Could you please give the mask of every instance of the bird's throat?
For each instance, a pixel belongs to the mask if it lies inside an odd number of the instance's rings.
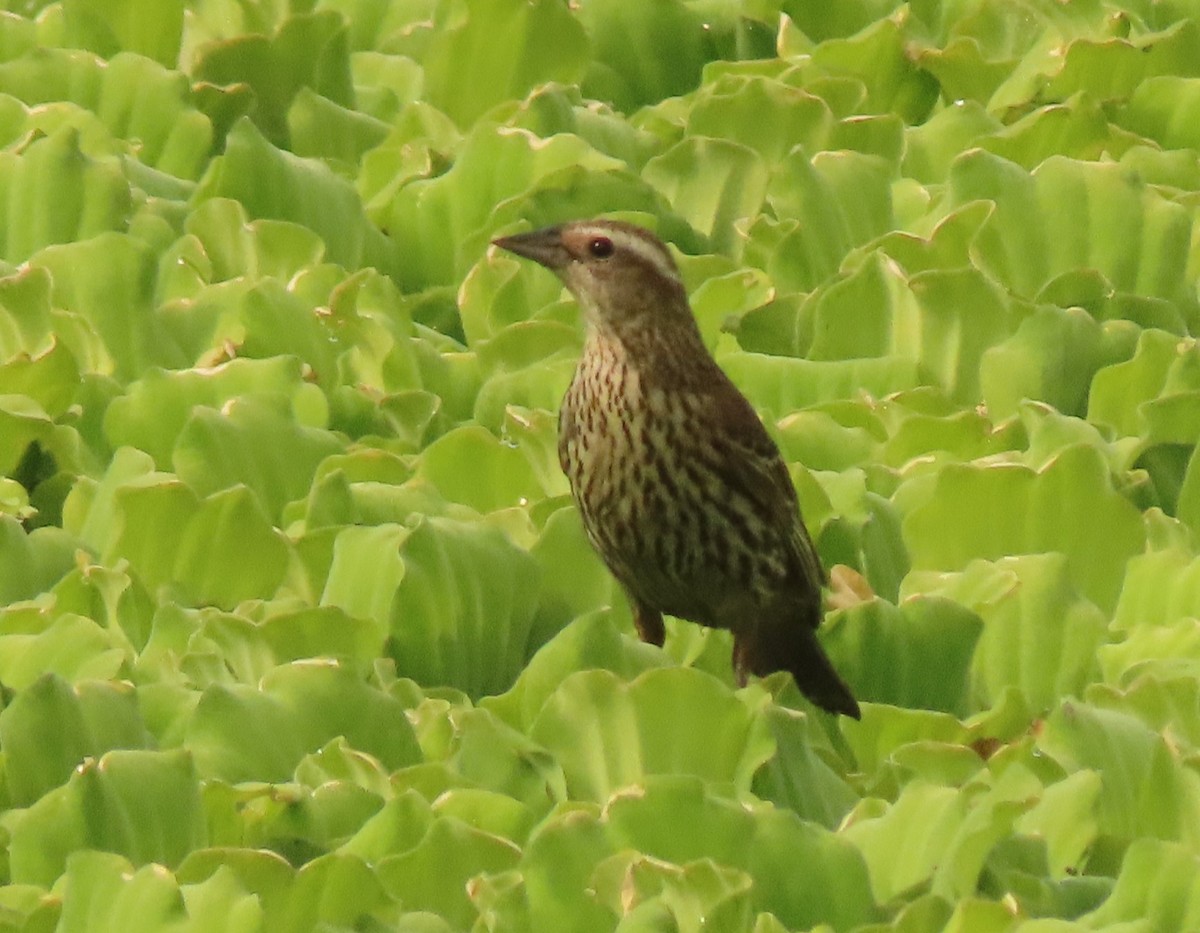
[[[618,362],[623,369],[637,373],[643,384],[679,389],[691,388],[711,377],[716,364],[704,343],[694,321],[649,321],[638,319],[600,324],[589,321],[584,356],[593,354]]]

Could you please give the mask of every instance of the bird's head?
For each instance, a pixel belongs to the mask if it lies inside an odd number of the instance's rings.
[[[642,327],[658,328],[675,324],[695,327],[679,271],[666,246],[648,230],[623,222],[599,219],[571,222],[494,240],[495,245],[515,254],[535,261],[556,273],[579,302],[592,326],[618,335]]]

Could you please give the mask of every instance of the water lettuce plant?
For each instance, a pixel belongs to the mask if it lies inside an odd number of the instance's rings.
[[[0,18],[0,930],[23,931],[717,931],[877,933],[1182,933],[1200,928],[1200,305],[1200,4],[1141,0],[655,0],[12,0]],[[835,591],[824,643],[865,704],[862,722],[833,721],[807,706],[785,675],[734,689],[725,634],[671,625],[665,651],[637,642],[622,598],[585,541],[554,454],[555,410],[581,344],[576,311],[552,277],[488,249],[493,235],[600,212],[647,224],[675,247],[705,338],[781,444]]]

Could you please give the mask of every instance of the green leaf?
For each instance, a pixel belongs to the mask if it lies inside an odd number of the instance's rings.
[[[4,298],[0,303],[0,356],[7,361],[22,354],[33,356],[45,352],[50,345],[59,342],[61,335],[56,332],[55,327],[62,329],[65,322],[52,316],[50,293],[52,282],[46,269],[27,266],[16,272],[0,277],[0,294]]]
[[[74,400],[81,382],[81,376],[76,358],[68,347],[56,341],[37,355],[22,354],[0,365],[0,396],[21,395],[33,401],[52,417],[59,419]]]
[[[587,74],[581,84],[585,96],[609,101],[620,110],[631,112],[640,106],[692,90],[699,82],[701,69],[708,57],[704,33],[705,23],[697,12],[678,0],[661,3],[633,6],[614,0],[588,0],[580,6],[579,16],[587,31],[592,55]]]
[[[60,928],[65,931],[97,930],[112,933],[122,930],[151,930],[183,919],[184,909],[180,891],[174,879],[158,865],[148,865],[136,870],[126,858],[105,852],[81,851],[71,855],[67,862],[64,884],[71,894],[64,902]],[[246,929],[234,923],[230,929]]]
[[[240,202],[252,218],[291,221],[308,227],[320,236],[331,260],[351,269],[372,265],[388,273],[396,269],[394,246],[366,220],[359,197],[349,182],[337,177],[321,162],[299,158],[274,146],[246,119],[238,121],[227,136],[224,155],[211,162],[192,200],[197,204],[212,198],[231,198]]]
[[[185,74],[170,69],[177,62],[156,62],[143,55],[165,54],[180,37],[154,28],[178,13],[176,0],[152,5],[146,0],[134,6],[108,3],[114,13],[100,25],[92,18],[84,28],[92,35],[86,41],[107,42],[108,38],[100,34],[114,27],[119,30],[150,28],[140,36],[145,42],[140,54],[119,50],[105,61],[90,53],[74,49],[39,48],[36,54],[24,55],[0,62],[0,84],[11,94],[30,106],[68,101],[86,110],[59,109],[71,115],[59,132],[70,133],[82,114],[93,115],[107,131],[104,152],[126,151],[140,163],[180,179],[193,180],[199,177],[204,161],[209,158],[214,135],[212,123],[193,103],[190,84]],[[75,0],[70,4],[83,16],[91,8],[104,4],[104,0]],[[126,146],[112,146],[112,138],[123,140]],[[125,17],[131,13],[138,22],[132,23]]]
[[[491,830],[523,844],[537,817],[545,816],[554,804],[568,798],[560,764],[544,748],[485,709],[459,710],[451,708],[437,724],[438,729],[451,728],[453,732],[446,760],[453,768],[454,774],[463,780],[505,795],[506,800],[493,805],[501,821]],[[480,827],[491,817],[482,815],[469,821]],[[520,810],[513,810],[513,800],[520,803]]]
[[[277,396],[240,396],[230,400],[218,410],[196,406],[179,433],[172,456],[172,463],[180,478],[201,495],[242,485],[251,490],[269,517],[279,516],[287,503],[303,497],[307,492],[318,464],[326,457],[342,451],[341,444],[331,433],[298,423],[290,404]]]
[[[625,917],[617,929],[622,931],[640,928],[633,918],[662,916],[685,928],[691,925],[714,923],[729,929],[747,929],[751,914],[751,892],[754,880],[744,872],[719,865],[709,859],[694,861],[682,866],[668,865],[658,860],[630,853],[614,857],[599,867],[598,874],[604,876],[598,896],[609,904],[614,913],[625,912]]]
[[[547,307],[558,301],[562,291],[561,282],[550,276],[526,273],[526,264],[497,251],[490,251],[485,260],[474,264],[464,279],[458,300],[463,329],[469,345],[474,346],[489,338],[505,332],[510,326],[546,316]]]
[[[1143,407],[1148,403],[1167,394],[1168,382],[1177,382],[1180,374],[1188,371],[1199,356],[1194,348],[1174,335],[1160,330],[1146,330],[1139,335],[1136,350],[1132,358],[1104,367],[1095,374],[1089,395],[1088,420],[1108,424],[1123,435],[1146,436],[1149,430],[1149,412]]]
[[[954,901],[975,892],[986,857],[994,844],[1010,832],[1015,820],[1028,805],[1025,796],[1037,781],[999,780],[995,786],[973,795],[960,794],[955,788],[939,786],[918,778],[908,783],[897,800],[880,813],[870,815],[873,801],[865,800],[861,806],[862,815],[851,814],[844,835],[861,848],[871,873],[872,888],[880,901],[888,900],[927,881],[934,893]]]
[[[547,619],[546,624],[558,628],[586,614],[622,602],[619,586],[597,555],[586,537],[578,511],[571,506],[556,510],[546,522],[531,552],[541,568],[542,589],[538,612]]]
[[[412,730],[398,701],[365,683],[349,669],[329,661],[287,664],[271,671],[257,688],[238,685],[210,687],[204,692],[188,723],[186,745],[194,754],[200,774],[228,781],[287,781],[303,757],[342,735],[351,747],[378,758],[384,766],[393,770],[421,759]]]
[[[1097,269],[1117,290],[1178,300],[1192,313],[1195,303],[1187,294],[1182,275],[1190,239],[1190,219],[1184,210],[1111,164],[1080,162],[1056,156],[1043,162],[1032,175],[1000,158],[978,151],[966,153],[955,162],[949,179],[952,204],[983,198],[994,200],[996,207],[976,247],[986,269],[1011,284],[1021,294],[1031,297],[1056,275],[1080,267]],[[1031,218],[1037,218],[1037,232],[1030,234]],[[1128,243],[1135,242],[1138,248],[1131,252]]]
[[[1107,642],[1107,618],[1093,603],[1081,598],[1072,586],[1066,557],[1061,552],[1003,558],[994,563],[974,562],[959,574],[915,574],[906,581],[906,590],[941,594],[972,608],[983,620],[983,629],[971,668],[972,692],[981,707],[996,703],[1008,687],[1017,687],[1033,709],[1050,709],[1063,697],[1082,694],[1084,687],[1097,678],[1097,650]]]
[[[792,928],[807,929],[818,923],[828,923],[842,929],[878,918],[863,861],[846,839],[799,819],[794,813],[765,806],[749,808],[714,794],[695,778],[664,775],[648,779],[644,787],[615,796],[605,808],[610,836],[616,849],[632,849],[669,863],[684,865],[697,859],[712,859],[719,864],[746,871],[754,881],[751,901],[756,909],[769,911]],[[795,865],[808,866],[810,884],[795,885]]]
[[[293,357],[280,356],[260,360],[239,358],[215,367],[169,371],[150,369],[128,385],[126,393],[112,401],[105,412],[105,435],[114,447],[133,446],[151,454],[160,470],[171,467],[171,454],[193,411],[201,407],[220,411],[237,397],[251,395],[286,396],[293,419],[310,428],[321,426],[319,413],[326,403],[319,389],[304,381],[301,363]],[[245,418],[247,406],[254,412],[255,405],[241,405],[241,416]],[[263,413],[259,405],[258,416],[265,419],[274,409]],[[299,424],[293,429],[303,432]]]
[[[558,179],[578,181],[578,173],[567,175],[577,166],[598,175],[623,169],[620,162],[598,152],[577,136],[562,133],[541,141],[526,130],[500,129],[484,120],[466,137],[451,168],[437,177],[417,180],[400,188],[390,203],[386,220],[390,234],[405,246],[396,275],[402,287],[414,290],[436,284],[455,283],[482,256],[496,229],[487,223],[496,206],[543,187]]]
[[[773,748],[762,721],[743,706],[719,681],[707,674],[684,668],[667,668],[646,672],[627,685],[609,671],[584,671],[568,677],[546,701],[532,727],[531,736],[554,753],[562,765],[571,797],[601,802],[628,785],[638,784],[653,774],[691,774],[719,784],[747,788],[753,772],[769,758]],[[712,729],[701,732],[682,732],[676,726],[682,716],[711,724]]]
[[[1078,874],[1088,851],[1095,842],[1098,830],[1096,804],[1103,786],[1101,776],[1092,770],[1074,772],[1062,780],[1047,787],[1040,801],[1017,820],[1017,829],[1023,833],[1045,839],[1052,877],[1060,879]]]
[[[910,123],[919,123],[928,114],[938,97],[938,85],[933,76],[921,69],[908,53],[908,38],[904,33],[902,21],[899,17],[888,17],[878,20],[855,35],[828,40],[813,51],[813,64],[824,72],[841,76],[853,76],[862,81],[867,91],[867,108],[872,112],[893,111]]]
[[[1000,419],[1015,413],[1022,402],[1028,399],[1043,401],[1068,414],[1082,415],[1086,408],[1089,383],[1096,371],[1114,360],[1110,358],[1103,341],[1103,333],[1090,315],[1078,307],[1067,310],[1043,307],[1024,319],[1011,337],[986,351],[980,364],[979,379],[983,399],[993,417]],[[1072,346],[1072,352],[1066,353],[1066,345]]]
[[[66,613],[39,631],[30,634],[18,633],[0,637],[0,678],[15,687],[27,687],[44,673],[55,673],[70,681],[115,678],[127,661],[125,639],[112,632],[107,632],[90,619]]]
[[[52,436],[53,428],[52,421],[37,403],[25,395],[6,395],[0,395],[0,422],[5,428],[3,440],[0,447],[0,469],[9,474],[17,472],[28,451],[39,447]]]
[[[729,76],[703,84],[687,114],[686,131],[689,137],[711,137],[731,140],[756,151],[768,165],[780,162],[795,146],[804,146],[806,151],[813,152],[823,149],[833,129],[833,115],[824,100],[805,90],[761,75]]]
[[[918,367],[913,361],[894,357],[885,357],[857,360],[815,361],[735,352],[720,357],[721,365],[758,409],[775,418],[814,404],[852,396],[861,391],[877,398],[923,384]]]
[[[132,207],[129,187],[119,167],[110,160],[95,160],[81,152],[79,136],[75,129],[65,129],[32,143],[19,155],[7,149],[0,157],[0,201],[4,206],[6,223],[0,226],[0,257],[11,262],[23,261],[45,246],[85,239],[105,231],[120,230],[128,221]],[[41,204],[53,209],[42,210]]]
[[[221,895],[226,894],[260,909],[247,911],[246,921],[262,929],[290,907],[287,898],[297,874],[280,855],[261,849],[239,849],[214,847],[195,851],[177,868],[176,877],[182,886],[189,909],[219,914],[222,908]],[[214,925],[220,926],[219,915]]]
[[[846,780],[822,757],[829,752],[823,745],[823,736],[815,719],[778,705],[766,709],[766,722],[775,741],[776,753],[755,775],[752,789],[755,796],[796,812],[801,818],[834,830],[858,800],[858,795]]]
[[[587,894],[597,864],[617,851],[615,841],[611,840],[596,811],[571,806],[561,808],[539,824],[523,849],[519,869],[523,880],[530,921],[575,933],[613,926],[617,917],[595,898]]]
[[[522,98],[530,89],[550,81],[573,83],[583,73],[587,40],[578,20],[559,4],[541,0],[516,8],[500,0],[468,0],[450,24],[436,32],[425,51],[423,62],[428,100],[465,128],[500,101]],[[473,65],[469,68],[460,67],[468,59]]]
[[[1032,170],[1048,158],[1061,156],[1095,162],[1105,150],[1123,148],[1123,141],[1117,141],[1103,111],[1094,101],[1086,97],[1038,109],[1012,124],[999,130],[983,142],[984,149]]]
[[[502,839],[476,829],[451,816],[435,819],[424,837],[408,851],[384,858],[377,866],[377,873],[386,891],[410,909],[433,911],[461,928],[471,923],[476,914],[467,897],[468,881],[481,873],[493,874],[515,867],[519,854],[517,847]]]
[[[1200,921],[1200,888],[1197,883],[1196,857],[1192,847],[1162,842],[1154,838],[1138,839],[1129,847],[1111,897],[1097,909],[1081,919],[1098,929],[1126,923],[1145,923],[1156,929],[1181,933]]]
[[[133,4],[115,3],[110,0],[69,0],[64,5],[64,29],[70,44],[92,50],[104,56],[111,56],[119,51],[138,52],[168,68],[177,63],[181,45],[185,4],[180,0],[142,0]]]
[[[922,49],[917,59],[919,64],[937,77],[946,98],[954,101],[961,108],[962,104],[986,103],[1017,63],[1015,56],[999,59],[991,58],[981,42],[972,36],[957,35],[950,39],[943,48]],[[935,114],[930,121],[938,119],[939,114]],[[941,114],[951,112],[944,109]]]
[[[1144,547],[1145,535],[1137,509],[1112,488],[1107,466],[1093,447],[1069,446],[1038,473],[1016,465],[946,465],[930,490],[931,498],[907,513],[902,526],[914,569],[960,570],[975,558],[995,559],[1009,555],[1060,551],[1066,555],[1067,572],[1076,588],[1104,611],[1110,611],[1117,601],[1126,562]]]
[[[0,714],[0,740],[6,750],[6,775],[9,792],[16,806],[28,806],[53,789],[65,783],[75,768],[88,757],[97,757],[114,748],[144,748],[149,738],[138,711],[135,693],[131,687],[97,682],[85,682],[72,686],[55,674],[45,674],[29,685]]]
[[[298,925],[311,923],[315,926],[325,923],[334,926],[348,926],[359,921],[365,913],[387,910],[388,901],[380,881],[372,868],[359,859],[336,853],[331,853],[315,859],[302,866],[291,889],[286,915],[289,921]],[[271,895],[277,892],[267,889],[263,894]]]
[[[1200,458],[1194,448],[1178,491],[1178,518],[1194,531],[1200,528],[1200,502],[1197,497],[1200,492]]]
[[[178,582],[194,601],[232,607],[246,598],[272,596],[286,569],[288,548],[271,524],[255,496],[246,487],[233,487],[202,500],[175,479],[145,485],[124,487],[116,495],[117,534],[106,542],[105,554],[127,558],[151,586]]]
[[[911,359],[921,364],[931,383],[939,385],[957,402],[970,403],[980,399],[979,369],[985,352],[1008,337],[1016,328],[1015,316],[1006,298],[976,270],[931,271],[908,277],[880,253],[874,253],[856,272],[820,291],[813,306],[814,339],[808,355],[815,361],[890,356]]]
[[[822,152],[809,156],[802,148],[795,148],[774,169],[766,198],[776,215],[783,218],[806,218],[787,241],[789,252],[789,276],[805,291],[833,277],[850,250],[887,232],[892,226],[892,167],[880,158],[852,152]]]
[[[331,11],[299,13],[286,17],[274,36],[246,35],[206,46],[193,66],[193,79],[218,85],[249,84],[257,98],[253,118],[266,137],[276,145],[285,145],[288,139],[286,117],[289,106],[300,88],[307,87],[339,104],[350,105],[353,96],[345,20]]]
[[[33,265],[47,269],[53,279],[53,303],[79,316],[85,328],[98,336],[99,353],[90,353],[74,339],[64,338],[85,372],[112,372],[122,380],[134,378],[151,365],[177,367],[185,364],[184,354],[153,311],[154,262],[151,249],[140,240],[122,233],[103,233],[88,239],[45,248],[30,258]]]
[[[67,784],[47,794],[22,814],[12,829],[11,868],[14,880],[50,885],[62,873],[72,852],[85,847],[121,854],[138,866],[154,862],[176,866],[192,849],[205,844],[207,834],[196,771],[190,754],[184,750],[161,751],[110,751],[97,761],[90,759],[74,772]]]
[[[307,658],[332,657],[364,672],[379,655],[387,635],[381,619],[352,617],[334,606],[323,606],[271,613],[261,624],[262,636],[271,648],[278,664]]]
[[[408,535],[408,530],[391,523],[368,527],[349,527],[339,532],[334,542],[331,562],[320,600],[321,605],[338,607],[351,615],[366,619],[385,619],[389,617],[396,590],[404,574],[404,566],[399,556],[399,547]]]
[[[517,507],[542,498],[544,493],[525,456],[513,446],[498,439],[483,427],[467,424],[452,430],[431,444],[422,452],[416,476],[431,483],[447,501],[459,502],[485,514],[501,509]]]
[[[1116,628],[1129,631],[1143,626],[1170,625],[1181,620],[1200,616],[1200,557],[1194,557],[1190,552],[1175,548],[1134,556],[1129,563],[1125,581],[1112,623]]]
[[[229,607],[249,598],[271,595],[285,572],[289,551],[286,542],[265,516],[253,495],[243,487],[234,487],[207,497],[190,521],[181,537],[174,578],[182,583],[198,602]]]
[[[54,585],[74,566],[74,556],[79,543],[74,537],[58,528],[41,528],[27,533],[15,519],[8,515],[0,515],[0,602],[6,604],[25,599],[31,599]]]
[[[823,640],[836,664],[861,700],[910,708],[940,710],[962,716],[968,711],[971,660],[982,632],[986,630],[974,613],[949,600],[921,598],[907,600],[897,607],[878,599],[859,604],[845,611],[831,623]]]
[[[494,528],[430,518],[418,525],[399,548],[404,571],[391,608],[391,637],[388,649],[400,673],[426,686],[453,686],[473,697],[500,693],[509,688],[545,636],[533,628],[541,579],[535,562]]]
[[[1183,149],[1196,148],[1200,142],[1189,116],[1200,112],[1200,78],[1174,75],[1163,75],[1148,78],[1135,86],[1126,104],[1119,112],[1118,121],[1120,125],[1140,135],[1154,140],[1165,149]],[[1162,105],[1164,100],[1170,100],[1171,105],[1168,109]]]
[[[1037,745],[1069,771],[1092,770],[1100,774],[1102,782],[1096,813],[1099,830],[1122,846],[1140,838],[1186,841],[1194,845],[1196,820],[1200,812],[1200,783],[1193,772],[1183,766],[1162,735],[1127,713],[1101,709],[1082,703],[1066,702],[1050,715]]]
[[[1193,74],[1195,70],[1191,53],[1197,44],[1196,24],[1188,18],[1173,22],[1161,31],[1139,30],[1127,37],[1082,36],[1069,43],[1060,71],[1053,79],[1048,90],[1056,98],[1068,96],[1078,90],[1084,90],[1097,99],[1127,98],[1131,92],[1136,94],[1145,84],[1153,84],[1155,75],[1165,73]],[[1146,26],[1152,29],[1159,25],[1147,22]]]
[[[716,249],[729,252],[736,242],[735,221],[759,213],[767,190],[768,174],[764,160],[753,150],[729,139],[689,136],[670,149],[648,161],[642,174],[694,228],[709,237]]]
[[[603,668],[627,679],[649,669],[667,664],[668,660],[664,653],[618,631],[609,612],[596,612],[579,617],[544,645],[526,665],[513,687],[502,696],[484,699],[482,705],[516,727],[528,731],[546,702],[566,679],[577,672]]]
[[[291,141],[291,149],[297,156],[337,159],[347,166],[356,166],[364,154],[378,145],[386,138],[388,131],[387,124],[359,112],[337,104],[306,87],[301,87],[288,110],[288,137]]]
[[[169,258],[176,249],[183,253],[177,260],[191,266],[196,280],[191,282],[186,296],[191,297],[205,285],[244,277],[252,280],[271,275],[289,278],[320,262],[324,256],[324,246],[318,234],[299,224],[285,221],[251,220],[245,205],[231,198],[214,197],[198,202],[185,221],[185,236],[172,247]]]

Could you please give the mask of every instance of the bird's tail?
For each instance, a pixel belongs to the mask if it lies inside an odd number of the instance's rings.
[[[748,666],[752,672],[760,676],[779,670],[787,670],[792,674],[799,689],[814,704],[828,711],[859,719],[861,715],[859,706],[849,688],[836,670],[820,643],[813,628],[802,624],[783,626],[760,626],[753,641],[746,646]]]
[[[805,628],[792,654],[790,662],[787,666],[802,693],[815,704],[830,712],[842,714],[857,719],[861,718],[860,708],[849,688],[837,671],[817,638],[814,630]]]

